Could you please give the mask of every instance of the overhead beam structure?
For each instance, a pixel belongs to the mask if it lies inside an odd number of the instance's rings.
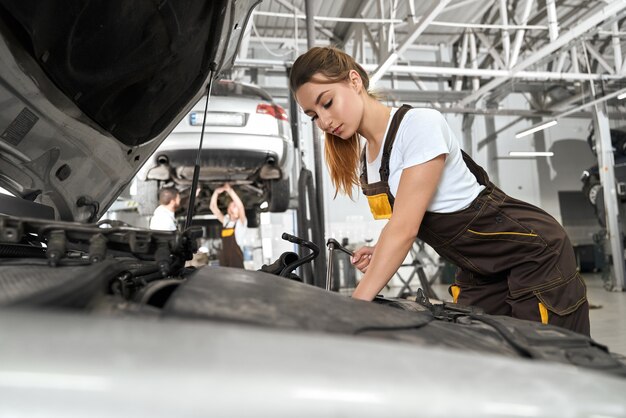
[[[626,8],[626,0],[615,0],[603,8],[603,9],[572,28],[567,32],[563,34],[554,41],[547,44],[512,68],[512,73],[514,74],[527,68],[539,62],[564,46],[575,40],[608,19],[613,18]],[[506,82],[510,77],[498,77],[485,85],[459,102],[459,106],[464,106],[480,98],[490,91]]]

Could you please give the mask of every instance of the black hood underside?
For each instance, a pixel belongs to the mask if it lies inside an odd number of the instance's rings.
[[[225,20],[224,11],[227,6],[225,0],[178,0],[174,1],[134,0],[93,1],[77,0],[0,0],[1,28],[7,39],[11,39],[30,54],[56,86],[86,115],[127,146],[139,145],[151,139],[164,129],[197,93],[208,76],[220,41],[220,36]]]

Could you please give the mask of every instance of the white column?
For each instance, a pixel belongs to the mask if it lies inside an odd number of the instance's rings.
[[[609,237],[611,250],[613,258],[613,270],[615,282],[615,290],[622,291],[626,289],[625,285],[624,276],[625,269],[624,264],[624,251],[621,233],[619,214],[619,204],[617,196],[616,182],[614,170],[614,156],[610,133],[610,127],[605,104],[595,105],[594,120],[595,118],[596,147],[598,159],[600,178],[603,188],[607,230]]]

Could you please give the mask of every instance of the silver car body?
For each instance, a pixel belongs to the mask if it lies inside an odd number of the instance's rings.
[[[98,317],[64,314],[2,311],[0,317],[0,359],[0,416],[93,417],[129,416],[174,417],[311,417],[330,416],[353,417],[547,417],[626,417],[625,380],[562,365],[492,356],[469,352],[357,337],[336,336],[319,333],[271,330],[241,325],[191,321]]]
[[[215,90],[221,90],[222,95],[213,93],[209,102],[202,148],[204,153],[213,155],[215,163],[211,166],[202,166],[201,175],[206,180],[229,181],[244,181],[254,175],[263,165],[267,164],[279,170],[270,177],[287,179],[291,171],[294,157],[294,150],[290,127],[286,117],[282,119],[259,111],[260,106],[271,107],[273,103],[259,96],[237,94],[227,95],[221,86],[230,84],[242,86],[250,90],[258,88],[228,81],[218,81]],[[186,116],[180,122],[154,153],[151,160],[151,164],[156,164],[158,159],[164,156],[172,156],[176,151],[187,150],[191,151],[188,155],[194,157],[199,147],[200,137],[202,129],[202,116],[205,110],[206,96],[201,98]],[[228,159],[243,154],[239,164],[228,164]],[[182,163],[169,158],[170,164],[178,166]],[[186,162],[186,166],[193,165],[194,159]],[[276,109],[285,112],[282,108]]]

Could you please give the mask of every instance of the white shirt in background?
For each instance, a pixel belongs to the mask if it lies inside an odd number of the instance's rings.
[[[173,231],[177,230],[177,224],[174,213],[164,206],[160,205],[155,210],[150,222],[150,229],[155,230]]]

